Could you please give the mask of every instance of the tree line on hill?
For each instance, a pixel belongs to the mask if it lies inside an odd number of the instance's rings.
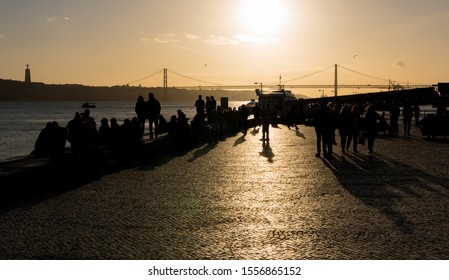
[[[222,90],[199,90],[201,89],[192,90],[173,88],[173,87],[165,89],[161,87],[120,86],[88,86],[76,84],[49,84],[33,82],[27,83],[21,81],[7,80],[0,79],[0,101],[77,101],[84,102],[88,100],[89,102],[104,101],[135,101],[139,95],[146,97],[150,91],[161,101],[192,101],[196,100],[199,94],[205,95],[212,95],[218,98],[227,97],[231,100],[239,101],[242,100],[249,100],[256,97],[253,90],[238,91]]]

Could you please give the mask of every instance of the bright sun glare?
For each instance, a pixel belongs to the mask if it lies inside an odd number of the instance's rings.
[[[276,0],[247,0],[242,2],[242,20],[243,24],[247,31],[255,35],[261,35],[275,33],[280,31],[283,27],[286,15],[286,12],[282,4],[282,1]]]

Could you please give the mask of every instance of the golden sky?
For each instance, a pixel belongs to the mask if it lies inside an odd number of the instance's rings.
[[[166,67],[170,71],[200,80],[216,83],[233,85],[276,82],[281,74],[284,81],[293,80],[292,84],[333,84],[333,68],[305,78],[297,79],[337,64],[366,75],[361,75],[343,69],[339,70],[339,83],[344,84],[380,84],[389,79],[403,83],[430,84],[449,81],[449,35],[449,1],[445,0],[338,0],[160,0],[38,0],[1,0],[0,5],[0,79],[24,80],[25,65],[30,64],[33,81],[58,84],[73,83],[92,85],[121,85],[136,81],[144,86],[162,86],[162,69]],[[186,79],[169,72],[169,86],[186,85],[198,85],[198,81]],[[139,80],[154,73],[159,73],[149,79]]]

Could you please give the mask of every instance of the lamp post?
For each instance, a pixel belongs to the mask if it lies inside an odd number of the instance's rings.
[[[256,82],[253,84],[260,84],[260,90],[262,94],[263,86],[262,82],[258,83],[260,82]]]
[[[263,93],[263,86],[262,82],[258,83],[259,82],[254,82],[254,84],[260,84],[260,92],[257,88],[256,91],[256,95],[258,96]]]

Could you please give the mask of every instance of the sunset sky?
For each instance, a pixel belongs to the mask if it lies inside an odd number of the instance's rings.
[[[198,81],[182,78],[175,73],[214,83],[233,85],[276,82],[279,76],[293,84],[333,84],[333,68],[309,77],[297,79],[337,64],[366,75],[357,74],[343,69],[339,70],[339,82],[343,84],[379,84],[389,79],[403,83],[419,83],[429,84],[449,81],[449,1],[445,0],[261,0],[78,0],[1,0],[0,5],[0,79],[24,80],[25,65],[30,64],[33,81],[58,84],[75,83],[90,85],[120,85],[135,82],[144,86],[162,86],[162,68],[169,68],[169,86],[184,85],[198,85]],[[139,80],[154,73],[160,73],[150,78]]]

